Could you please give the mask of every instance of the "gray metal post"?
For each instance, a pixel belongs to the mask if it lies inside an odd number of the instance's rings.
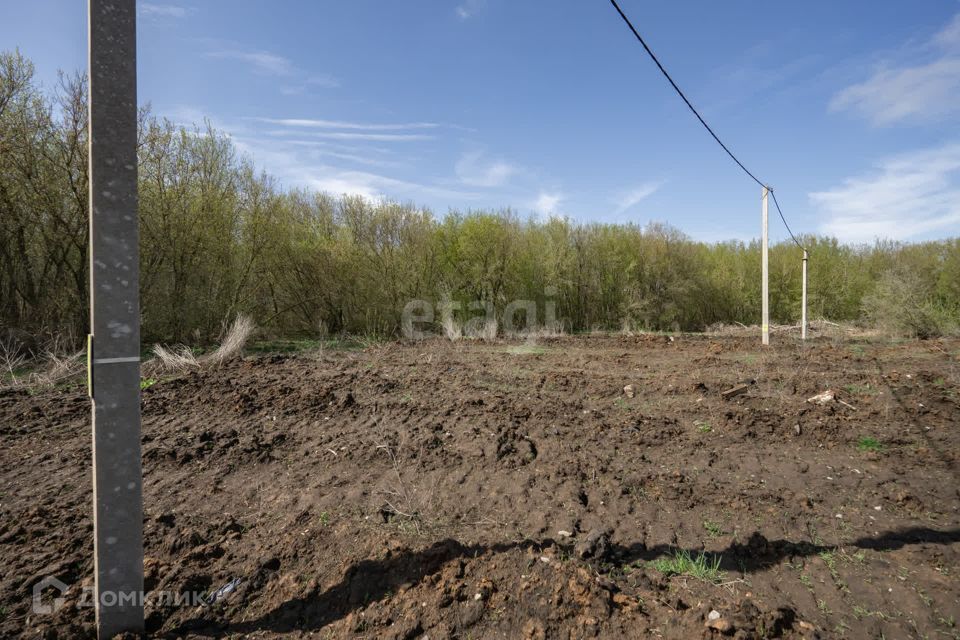
[[[768,267],[768,189],[765,185],[762,189],[762,236],[761,240],[762,258],[762,345],[769,345],[769,290]]]
[[[801,335],[803,341],[807,338],[807,273],[808,255],[806,249],[803,250],[802,269],[802,296],[801,329]]]
[[[92,402],[96,616],[98,637],[106,639],[124,631],[139,632],[144,629],[143,594],[142,478],[140,444],[139,353],[139,278],[137,186],[136,0],[89,0],[89,84],[90,304],[89,377]]]

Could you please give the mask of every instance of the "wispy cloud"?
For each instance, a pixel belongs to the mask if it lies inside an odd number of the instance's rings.
[[[158,4],[141,2],[139,5],[139,11],[142,16],[153,17],[182,18],[193,12],[193,8],[184,6],[169,4]]]
[[[351,129],[373,131],[407,130],[414,129],[430,129],[440,127],[438,123],[424,122],[398,123],[397,124],[367,123],[319,119],[287,118],[250,118],[248,119],[279,125],[293,127],[339,129]]]
[[[934,42],[941,47],[949,49],[951,48],[960,47],[960,12],[952,18],[950,23],[934,36]]]
[[[462,20],[466,20],[474,16],[486,7],[486,0],[466,0],[455,8],[456,16]]]
[[[309,72],[299,68],[288,58],[272,52],[259,50],[252,50],[248,51],[237,48],[225,48],[207,52],[206,56],[214,59],[238,61],[246,65],[256,74],[282,79],[284,83],[280,88],[281,93],[288,95],[301,95],[311,88],[321,88],[325,89],[336,88],[340,86],[340,80],[332,74]]]
[[[871,174],[847,179],[840,185],[830,190],[808,194],[809,198],[825,217],[819,231],[849,242],[871,241],[877,237],[904,240],[953,227],[960,232],[960,142],[940,147],[920,150],[895,156],[882,161]]]
[[[642,201],[652,195],[662,186],[662,182],[646,182],[624,193],[615,200],[616,207],[615,214],[620,214],[624,212]]]
[[[289,59],[273,53],[261,51],[221,50],[208,52],[207,56],[215,59],[236,60],[249,65],[256,72],[261,74],[287,77],[295,74],[295,67]]]
[[[233,139],[251,147],[272,148],[282,150],[289,149],[291,154],[302,150],[304,158],[308,161],[330,158],[360,165],[384,168],[402,168],[407,165],[399,160],[385,159],[386,151],[366,146],[351,146],[328,143],[324,141],[292,139],[261,138],[244,136],[236,137]]]
[[[377,133],[346,131],[302,131],[273,130],[263,132],[268,135],[280,137],[305,136],[318,139],[336,140],[371,141],[392,142],[403,142],[432,140],[434,136],[423,134],[397,133]]]
[[[535,201],[533,202],[532,207],[541,217],[548,217],[558,214],[558,207],[565,197],[561,192],[553,192],[541,191]]]
[[[447,186],[440,181],[417,177],[412,179],[406,174],[394,176],[358,169],[350,165],[390,167],[392,170],[410,172],[410,157],[393,155],[391,151],[364,144],[369,138],[346,138],[359,143],[352,146],[340,142],[341,138],[335,138],[336,142],[314,141],[317,132],[300,132],[302,137],[289,139],[284,137],[264,136],[263,132],[252,130],[233,139],[239,151],[250,156],[261,166],[287,184],[317,189],[336,194],[357,194],[372,198],[400,198],[420,202],[440,200],[450,202],[474,201],[478,196],[475,192]],[[344,135],[375,136],[379,140],[384,134],[343,133]]]
[[[328,74],[315,74],[307,77],[297,84],[288,85],[281,88],[281,92],[286,95],[300,95],[306,92],[309,88],[314,87],[325,89],[339,88],[340,84],[339,79],[332,75]]]
[[[500,159],[486,160],[484,152],[475,151],[462,154],[455,166],[455,171],[458,178],[463,184],[480,187],[498,187],[504,185],[511,177],[519,172],[519,167]]]
[[[834,96],[830,104],[831,110],[848,110],[858,113],[878,127],[902,122],[939,120],[960,112],[960,13],[946,26],[920,47],[907,53],[912,57],[921,59],[911,62],[887,62],[878,68],[869,79],[845,88]]]
[[[418,199],[439,198],[460,200],[477,198],[477,194],[471,192],[455,190],[442,187],[397,179],[364,171],[347,171],[322,166],[309,168],[309,175],[304,176],[307,185],[322,191],[337,194],[356,194],[371,198],[398,197]]]

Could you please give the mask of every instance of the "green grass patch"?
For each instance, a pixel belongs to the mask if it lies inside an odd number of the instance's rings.
[[[881,442],[875,438],[870,436],[861,436],[857,442],[857,449],[862,452],[880,452],[884,448]]]
[[[654,560],[651,565],[666,576],[676,575],[681,576],[689,576],[710,583],[717,583],[721,581],[724,573],[720,570],[721,556],[711,556],[701,551],[695,558],[688,550],[678,550],[671,556]]]
[[[705,422],[701,422],[697,421],[699,422],[695,422],[698,432],[705,434],[712,432],[713,428],[709,423]]]
[[[853,384],[844,385],[843,389],[852,395],[861,395],[859,396],[875,395],[878,393],[877,389],[869,384],[861,385]]]
[[[534,345],[515,345],[506,347],[505,352],[516,355],[542,355],[547,353],[548,349],[545,347]]]
[[[158,380],[154,378],[144,378],[140,380],[140,390],[142,391],[156,384]]]
[[[706,519],[703,523],[704,529],[706,530],[710,537],[715,538],[722,536],[726,533],[720,524]]]

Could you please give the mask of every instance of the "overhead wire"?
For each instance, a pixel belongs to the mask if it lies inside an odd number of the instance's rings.
[[[779,215],[793,242],[801,249],[806,250],[806,248],[801,244],[792,231],[782,211],[778,202],[774,191],[771,188],[769,191]]]
[[[743,171],[749,177],[760,186],[767,189],[773,197],[778,213],[792,239],[799,247],[804,248],[793,233],[789,226],[776,198],[773,189],[761,180],[743,164],[708,124],[670,75],[619,5],[617,0],[609,0],[622,19],[678,95],[707,131],[727,154]]]

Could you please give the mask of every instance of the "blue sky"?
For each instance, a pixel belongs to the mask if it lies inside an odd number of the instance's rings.
[[[238,147],[285,185],[389,197],[430,206],[439,216],[451,209],[511,207],[523,215],[564,215],[580,221],[666,221],[699,240],[746,239],[759,235],[760,189],[727,158],[673,93],[606,0],[467,0],[400,2],[384,0],[253,2],[234,0],[139,1],[139,99],[159,115],[184,124],[207,119],[231,135]],[[621,5],[695,105],[746,165],[773,186],[795,231],[830,234],[849,242],[871,241],[875,236],[912,241],[960,234],[960,1],[815,1],[800,3],[621,0]],[[36,63],[38,78],[52,88],[58,69],[84,69],[86,62],[86,3],[76,0],[36,0],[6,4],[0,27],[0,49],[18,48]],[[770,235],[785,238],[783,227],[774,219]]]

